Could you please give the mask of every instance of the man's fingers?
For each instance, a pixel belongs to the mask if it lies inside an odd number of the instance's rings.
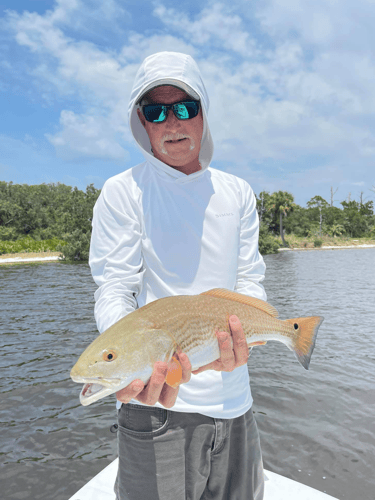
[[[223,371],[228,371],[232,370],[235,364],[235,358],[232,346],[231,338],[229,334],[225,332],[217,332],[216,336],[219,342],[220,358],[223,367]]]
[[[249,354],[249,350],[245,336],[240,322],[237,316],[233,315],[229,319],[229,325],[231,330],[233,341],[233,346],[235,362],[236,367],[246,364]]]
[[[222,366],[221,359],[218,359],[211,363],[203,366],[198,369],[191,372],[192,374],[196,375],[204,371],[209,370],[216,370],[220,371],[222,370]]]
[[[240,322],[236,316],[231,316],[229,319],[232,336],[226,332],[216,332],[216,336],[218,340],[220,353],[220,357],[219,359],[192,372],[195,376],[196,375],[206,370],[233,371],[236,367],[247,363],[248,355],[249,351],[247,345],[246,339],[243,332]],[[233,348],[232,345],[232,337],[233,339]]]
[[[176,401],[179,389],[179,387],[175,388],[173,388],[166,384],[164,384],[158,400],[165,408],[172,408],[174,405]]]
[[[216,332],[216,336],[218,340],[220,353],[220,358],[217,360],[201,367],[198,369],[191,372],[195,375],[202,372],[207,370],[228,371],[232,371],[235,367],[235,359],[234,352],[232,348],[231,336],[226,332]]]
[[[179,389],[179,386],[174,388],[166,384],[165,383],[160,394],[159,401],[164,407],[168,408],[172,408],[176,401]],[[183,353],[179,353],[175,356],[177,357],[182,369],[182,377],[179,385],[185,383],[189,381],[191,377],[191,364],[187,355]]]
[[[178,393],[180,384],[188,382],[191,377],[191,364],[187,355],[183,353],[175,354],[178,363],[172,362],[169,367],[173,369],[173,364],[181,364],[182,376],[178,386],[174,388],[165,383],[168,371],[168,363],[159,361],[155,363],[153,372],[146,386],[142,381],[138,380],[133,381],[130,385],[116,393],[117,398],[124,403],[129,403],[131,399],[135,399],[145,404],[152,406],[158,401],[167,408],[171,408],[175,403]]]
[[[136,398],[140,392],[144,389],[145,385],[141,380],[138,379],[133,381],[133,382],[123,389],[115,393],[118,400],[126,404],[130,402],[132,398],[133,399]]]
[[[178,356],[182,369],[182,378],[180,384],[183,383],[187,383],[191,378],[191,369],[192,367],[190,361],[188,357],[185,353],[179,353]]]
[[[216,332],[219,345],[220,355],[219,359],[198,369],[190,372],[196,375],[206,370],[233,371],[235,368],[246,364],[249,356],[249,347],[240,322],[237,316],[233,315],[229,317],[229,326],[231,331],[231,335],[226,332]],[[258,341],[249,345],[251,346],[267,344],[265,341]]]
[[[158,400],[164,384],[167,373],[168,368],[166,362],[156,362],[154,366],[154,370],[148,383],[142,392],[138,395],[137,399],[141,402],[150,406],[155,404]]]

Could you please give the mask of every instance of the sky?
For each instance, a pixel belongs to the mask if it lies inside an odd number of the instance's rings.
[[[289,191],[301,207],[317,194],[330,202],[332,187],[334,205],[340,207],[343,200],[375,200],[375,70],[373,21],[375,13],[375,0],[234,0],[224,2],[185,0],[174,1],[124,0],[0,0],[0,180],[16,183],[36,184],[61,182],[84,190],[89,183],[101,189],[106,179],[145,161],[129,130],[127,108],[135,75],[144,58],[158,51],[174,51],[190,54],[198,64],[210,99],[208,118],[215,149],[211,166],[245,179],[257,195],[262,191]]]

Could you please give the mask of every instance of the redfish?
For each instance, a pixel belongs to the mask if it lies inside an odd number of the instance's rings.
[[[324,318],[317,316],[279,320],[277,310],[265,301],[224,289],[213,289],[198,295],[181,295],[158,299],[134,311],[118,321],[93,341],[82,354],[72,369],[70,375],[74,382],[84,383],[79,399],[83,405],[88,405],[127,386],[135,379],[140,379],[146,384],[152,374],[155,361],[170,361],[176,352],[186,352],[194,371],[218,359],[220,355],[216,331],[225,331],[230,333],[229,318],[233,314],[239,318],[248,344],[256,342],[279,341],[292,350],[303,367],[308,370],[318,330]],[[177,387],[182,375],[181,367],[174,357],[173,368],[167,374],[166,382],[173,387]]]

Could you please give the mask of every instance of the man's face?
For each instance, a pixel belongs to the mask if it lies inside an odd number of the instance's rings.
[[[198,160],[203,130],[203,121],[202,110],[200,106],[198,115],[194,118],[186,120],[179,120],[174,114],[172,109],[169,110],[167,118],[164,122],[158,123],[152,123],[147,121],[141,111],[137,109],[138,116],[146,130],[148,134],[153,152],[155,157],[167,164],[174,167],[181,167]],[[146,98],[150,104],[170,104],[179,102],[185,100],[193,100],[190,96],[176,87],[165,85],[156,88],[147,93]],[[181,141],[181,135],[186,136]]]

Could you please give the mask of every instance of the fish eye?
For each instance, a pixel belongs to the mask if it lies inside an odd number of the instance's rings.
[[[297,323],[294,323],[294,328],[296,331],[299,327]]]
[[[103,360],[106,361],[112,361],[117,358],[117,355],[115,351],[113,350],[107,350],[103,352]]]

